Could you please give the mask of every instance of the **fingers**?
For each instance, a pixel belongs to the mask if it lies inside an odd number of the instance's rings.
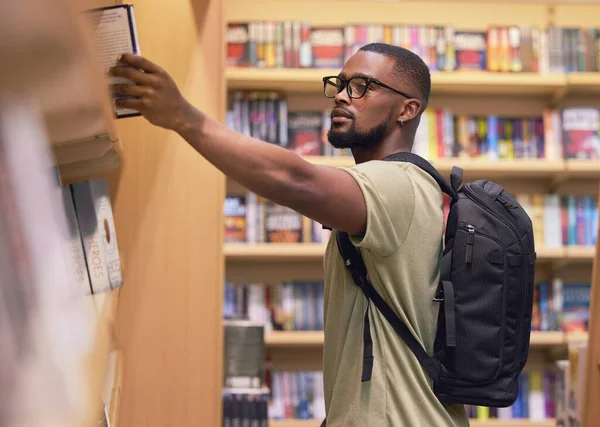
[[[113,93],[120,95],[132,96],[136,97],[151,96],[153,91],[152,87],[129,84],[116,84],[111,87]]]
[[[156,86],[157,82],[157,78],[151,74],[145,73],[137,69],[127,66],[118,66],[112,68],[109,73],[112,76],[125,78],[139,85]]]
[[[123,63],[142,70],[147,73],[151,73],[158,74],[162,72],[162,68],[143,57],[138,55],[132,54],[124,54],[119,58],[119,62]]]
[[[120,108],[131,109],[139,111],[143,110],[143,109],[146,104],[145,102],[140,99],[130,98],[126,98],[124,99],[119,99],[115,100],[115,105]]]

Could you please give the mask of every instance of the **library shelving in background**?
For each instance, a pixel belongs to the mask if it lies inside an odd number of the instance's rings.
[[[448,72],[431,72],[432,95],[497,95],[521,97],[527,97],[538,96],[555,102],[567,95],[578,94],[600,93],[600,76],[595,73],[579,73],[575,76],[568,76],[558,73],[542,74],[530,72],[524,73],[501,73],[472,71]],[[226,76],[229,89],[248,90],[276,90],[290,93],[321,94],[323,90],[322,77],[329,75],[337,75],[340,70],[312,68],[289,69],[281,68],[272,69],[239,67],[227,69]]]
[[[501,420],[491,419],[493,420],[482,421],[472,420],[470,424],[473,427],[554,427],[556,424],[555,420],[532,421],[528,420]],[[269,427],[319,427],[321,423],[317,420],[271,420],[269,423]]]
[[[385,24],[449,25],[458,30],[484,30],[489,26],[515,25],[540,27],[596,27],[600,9],[600,3],[580,1],[536,1],[516,2],[496,0],[468,1],[410,1],[396,2],[321,0],[261,0],[260,7],[242,0],[229,0],[224,11],[226,23],[302,21],[317,27],[338,27],[350,24]],[[542,111],[580,105],[600,108],[600,72],[558,73],[509,73],[478,71],[433,71],[430,107],[448,107],[459,114],[542,116]],[[464,168],[464,181],[491,179],[500,183],[510,192],[550,193],[599,196],[600,162],[596,160],[530,159],[501,160],[448,158],[431,160],[444,176],[449,177],[453,165]],[[223,249],[226,267],[225,275],[231,283],[255,283],[274,284],[289,280],[323,280],[322,264],[325,245],[320,243],[225,243]],[[284,94],[289,112],[325,110],[331,106],[331,100],[324,99],[322,76],[339,74],[339,69],[315,68],[273,68],[229,67],[224,74],[228,91],[266,91]],[[264,336],[273,369],[284,371],[319,370],[322,357],[323,331],[270,331]],[[537,281],[560,276],[589,281],[598,259],[595,246],[563,246],[554,248],[537,247]],[[532,331],[528,369],[547,365],[560,358],[565,358],[570,345],[588,341],[588,333],[543,332]],[[534,421],[526,419],[473,421],[471,425],[479,427],[549,427],[555,425],[555,420]],[[352,157],[309,156],[304,159],[316,164],[338,167],[352,167]],[[318,427],[319,420],[289,420],[270,420],[270,427]],[[234,195],[247,192],[237,183],[227,178],[227,193]],[[588,416],[595,409],[587,405]]]

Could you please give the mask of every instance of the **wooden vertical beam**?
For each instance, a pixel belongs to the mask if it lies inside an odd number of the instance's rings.
[[[585,386],[583,396],[583,403],[582,426],[591,426],[596,424],[600,418],[600,310],[600,240],[597,240],[592,276],[591,287],[590,315],[589,324],[589,337],[586,364]]]
[[[125,159],[120,175],[112,178],[111,186],[117,230],[125,280],[119,299],[118,337],[123,356],[123,378],[118,425],[129,427],[201,426],[214,427],[220,424],[220,393],[222,377],[222,289],[224,264],[222,249],[222,208],[225,184],[223,176],[174,133],[154,126],[140,117],[118,120],[118,129],[124,147]],[[224,59],[221,0],[206,0],[192,3],[188,0],[173,0],[166,2],[134,0],[134,4],[142,54],[165,69],[175,80],[184,96],[206,113],[221,120],[224,115],[224,97],[223,74]]]

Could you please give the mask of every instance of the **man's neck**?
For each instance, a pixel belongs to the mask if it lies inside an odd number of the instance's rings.
[[[394,153],[409,151],[408,147],[412,146],[412,144],[408,144],[397,140],[395,141],[385,141],[375,147],[370,147],[366,148],[362,147],[353,148],[352,153],[356,164],[358,164],[373,160],[380,160]]]

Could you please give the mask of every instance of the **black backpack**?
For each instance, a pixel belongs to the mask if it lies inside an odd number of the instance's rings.
[[[513,197],[498,184],[487,180],[479,180],[459,188],[462,180],[462,169],[455,167],[451,171],[451,186],[428,161],[412,153],[395,153],[382,160],[410,162],[428,172],[451,199],[445,235],[445,246],[441,262],[439,286],[433,301],[439,304],[439,314],[433,355],[428,355],[406,326],[377,292],[367,278],[367,271],[360,252],[351,242],[347,233],[337,231],[336,236],[339,250],[356,284],[363,290],[368,302],[372,301],[415,355],[432,380],[434,393],[442,403],[456,403],[495,407],[506,407],[512,405],[518,397],[520,376],[528,357],[534,287],[535,252],[531,219]],[[372,344],[367,310],[364,322],[364,347],[362,381],[370,381],[373,364]]]

